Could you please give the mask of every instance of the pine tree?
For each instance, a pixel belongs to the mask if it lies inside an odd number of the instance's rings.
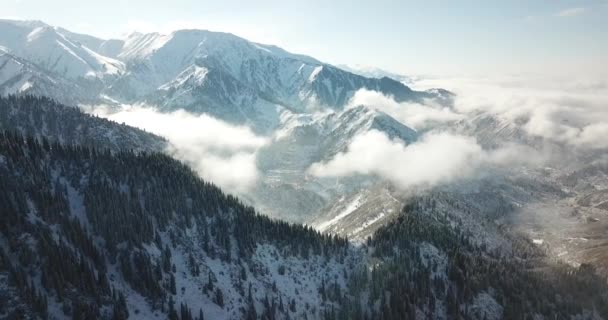
[[[216,288],[215,301],[215,303],[219,306],[223,308],[224,306],[224,299],[223,294],[220,288]]]

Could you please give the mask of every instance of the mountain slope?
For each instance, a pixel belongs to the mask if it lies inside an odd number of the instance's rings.
[[[281,110],[303,113],[326,108],[340,111],[358,89],[375,90],[394,97],[398,101],[424,102],[431,99],[444,104],[446,92],[431,90],[423,92],[413,90],[398,81],[388,78],[368,78],[340,69],[307,56],[290,53],[278,47],[255,43],[231,34],[201,30],[179,30],[167,35],[155,33],[145,34],[133,33],[123,40],[119,39],[104,40],[35,21],[0,20],[0,44],[6,52],[30,66],[11,76],[25,78],[34,73],[42,78],[60,81],[66,84],[56,87],[40,81],[29,81],[34,90],[65,103],[80,104],[115,104],[126,103],[150,105],[166,111],[182,109],[197,113],[208,113],[232,123],[248,124],[260,132],[269,132],[277,127]],[[11,88],[10,93],[20,93],[20,88]],[[69,91],[63,87],[77,88],[82,90]]]
[[[73,82],[58,75],[51,73],[28,61],[12,54],[0,46],[0,95],[19,94],[28,94],[40,96],[50,96],[57,100],[67,104],[92,103],[99,101],[96,91],[90,85]]]
[[[347,193],[374,183],[374,177],[360,177],[337,179],[319,179],[308,174],[307,169],[314,163],[328,160],[340,152],[344,152],[355,137],[371,130],[377,130],[386,134],[393,139],[399,139],[409,144],[417,139],[417,132],[402,124],[385,113],[362,106],[338,112],[309,115],[284,112],[279,130],[275,133],[273,142],[259,150],[257,156],[257,165],[264,174],[264,180],[259,183],[250,195],[253,204],[262,208],[271,215],[295,221],[303,222],[320,213],[321,209],[333,203]]]
[[[333,112],[324,114],[306,115],[287,113],[282,114],[282,122],[279,129],[275,134],[275,142],[260,152],[260,165],[262,169],[306,169],[313,163],[330,158],[339,152],[343,152],[356,136],[371,130],[377,130],[384,133],[392,139],[399,139],[408,144],[414,142],[418,135],[416,131],[404,125],[387,114],[364,106],[359,106],[339,112]]]
[[[0,38],[0,46],[7,48],[12,52],[52,72],[71,79],[86,78],[102,78],[106,76],[116,75],[124,72],[124,64],[118,61],[99,54],[80,43],[72,40],[60,32],[62,30],[40,23],[17,23],[7,20],[0,20],[0,32],[5,35]]]
[[[65,144],[91,146],[117,151],[126,150],[156,152],[161,152],[167,148],[168,142],[160,137],[141,130],[84,113],[75,107],[69,107],[58,103],[50,99],[26,95],[24,96],[16,96],[0,97],[0,130],[8,130],[41,139],[45,138]]]
[[[167,318],[183,303],[188,313],[198,315],[200,309],[210,319],[240,318],[253,312],[270,313],[281,318],[319,317],[320,297],[315,293],[324,279],[333,279],[344,286],[344,259],[349,251],[346,241],[335,237],[323,236],[309,228],[271,220],[242,205],[236,198],[225,195],[217,187],[199,180],[187,167],[161,154],[105,153],[84,147],[69,147],[26,139],[18,135],[2,134],[0,140],[0,179],[2,214],[0,221],[0,296],[11,304],[0,304],[0,316],[39,315],[52,317],[117,318]]]
[[[228,120],[234,123],[245,124],[262,131],[277,127],[277,115],[282,108],[259,97],[256,91],[246,86],[231,75],[221,70],[193,65],[182,72],[174,79],[158,88],[154,93],[146,98],[147,103],[158,106],[161,111],[174,111],[176,106],[194,113],[205,113],[217,118]]]
[[[606,316],[606,286],[587,265],[577,269],[546,264],[537,248],[530,243],[504,237],[512,251],[500,251],[477,240],[444,213],[446,203],[437,203],[434,196],[413,198],[390,223],[376,231],[372,239],[361,247],[351,247],[345,239],[320,234],[307,227],[270,220],[215,187],[196,178],[186,166],[161,154],[108,153],[84,147],[69,147],[2,132],[0,136],[0,259],[0,318],[167,319],[224,319],[401,319],[405,318],[480,319],[522,318],[528,316],[592,319],[594,314]]]
[[[289,53],[279,48],[254,43],[230,34],[197,30],[181,30],[168,35],[151,34],[145,35],[133,35],[128,41],[119,57],[132,66],[132,71],[119,83],[132,87],[130,91],[145,95],[170,82],[186,70],[194,65],[224,73],[238,80],[244,87],[255,91],[259,97],[269,102],[279,104],[287,108],[303,112],[313,104],[340,109],[355,91],[363,88],[380,91],[393,96],[399,101],[411,100],[418,101],[427,98],[432,98],[433,94],[414,91],[397,81],[386,78],[379,79],[362,77],[323,63],[309,57]]]
[[[23,47],[23,39],[36,30],[32,38],[36,38],[39,31],[61,38],[74,45],[95,51],[108,50],[109,59],[121,60],[124,65],[123,71],[93,79],[74,79],[54,71],[48,65],[29,62],[28,52],[21,52],[23,57],[10,53],[12,57],[21,63],[19,68],[2,68],[7,70],[6,93],[48,95],[64,103],[94,106],[102,102],[120,108],[121,103],[132,103],[155,107],[162,112],[184,109],[194,113],[205,113],[233,124],[242,124],[252,127],[257,134],[273,135],[277,128],[283,136],[259,153],[258,165],[269,176],[252,199],[270,213],[282,212],[303,221],[333,200],[347,181],[336,188],[308,180],[304,171],[311,163],[328,159],[345,148],[356,135],[374,129],[387,133],[391,137],[410,142],[416,138],[416,133],[386,114],[362,107],[343,110],[350,96],[361,88],[380,91],[400,101],[407,100],[420,101],[434,97],[433,93],[414,91],[397,81],[386,78],[367,78],[347,72],[309,57],[290,53],[278,47],[254,43],[230,34],[197,30],[179,30],[168,35],[156,34],[132,34],[124,40],[108,41],[58,28],[51,28],[42,23],[4,21],[5,29],[22,30],[0,34],[0,38],[17,39],[4,42]],[[335,114],[310,124],[296,124],[292,121],[284,121],[285,117],[305,119],[318,111]],[[88,60],[77,51],[72,50],[83,62]],[[40,55],[51,49],[39,47]],[[278,186],[271,181],[288,181]],[[308,131],[317,138],[306,137]]]

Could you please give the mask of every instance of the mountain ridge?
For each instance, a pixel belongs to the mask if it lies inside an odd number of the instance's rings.
[[[83,92],[75,92],[68,97],[51,87],[41,88],[39,94],[55,98],[67,104],[111,104],[122,103],[152,105],[166,111],[182,108],[195,113],[211,113],[225,121],[238,124],[247,124],[261,131],[271,130],[278,122],[279,112],[269,109],[287,109],[293,112],[309,112],[311,106],[340,110],[358,89],[376,90],[393,97],[397,100],[421,102],[427,99],[443,101],[440,95],[432,91],[423,92],[415,91],[398,81],[387,78],[367,78],[338,68],[302,54],[294,54],[276,46],[256,43],[228,33],[192,29],[178,30],[166,35],[157,33],[133,34],[122,40],[112,39],[106,40],[56,27],[37,21],[0,20],[0,42],[10,53],[35,65],[49,77],[69,82],[71,86],[84,88]],[[178,78],[193,67],[212,70],[219,76],[208,79],[201,88],[192,87],[192,83],[179,82]],[[20,93],[19,88],[7,88],[5,93]],[[171,96],[180,98],[163,98],[171,86]],[[242,114],[240,118],[231,119],[229,114]],[[226,88],[232,88],[230,93],[218,94]],[[225,112],[216,112],[219,105]],[[259,116],[260,112],[264,113],[263,122]],[[0,74],[7,71],[0,67]]]

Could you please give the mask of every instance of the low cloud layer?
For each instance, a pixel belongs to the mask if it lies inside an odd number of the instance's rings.
[[[408,126],[417,130],[423,130],[433,125],[442,124],[462,119],[463,115],[455,113],[450,108],[438,106],[417,104],[418,103],[398,103],[391,97],[383,94],[377,91],[373,91],[362,89],[355,93],[349,102],[347,108],[350,108],[362,105],[384,112]]]
[[[140,128],[167,138],[171,144],[169,152],[179,159],[188,163],[202,178],[217,184],[228,191],[237,192],[244,192],[254,185],[259,175],[255,162],[257,150],[267,143],[266,139],[256,135],[247,127],[235,126],[206,115],[196,115],[180,110],[170,113],[163,113],[147,108],[133,107],[117,112],[109,112],[102,108],[97,108],[93,112],[117,122]]]
[[[428,80],[418,83],[424,87],[445,87],[456,92],[455,112],[466,117],[481,113],[491,114],[501,120],[515,124],[531,136],[577,148],[589,150],[608,148],[606,136],[608,129],[608,83],[600,79],[595,80],[587,78],[583,81],[575,78],[567,79],[544,77],[518,77],[514,76],[491,79],[460,78]]]
[[[308,172],[319,177],[342,177],[356,174],[367,175],[375,175],[392,182],[397,186],[404,189],[415,187],[433,186],[452,182],[458,179],[473,177],[483,166],[495,166],[525,164],[538,160],[539,156],[531,149],[521,146],[510,145],[502,148],[490,151],[484,151],[474,138],[445,132],[432,132],[423,136],[420,140],[407,146],[400,139],[392,140],[386,135],[379,131],[373,130],[355,137],[348,147],[346,151],[338,154],[328,162],[312,164]],[[520,155],[526,154],[525,158]]]
[[[346,150],[327,162],[313,164],[308,172],[317,177],[341,177],[358,174],[379,176],[402,188],[447,184],[456,180],[474,177],[486,169],[497,167],[510,168],[522,165],[537,167],[553,161],[608,148],[608,87],[603,80],[593,81],[587,77],[585,81],[513,76],[493,79],[485,78],[426,79],[416,84],[418,89],[440,87],[455,91],[457,95],[453,108],[443,108],[438,106],[396,102],[390,97],[374,91],[360,90],[352,98],[348,107],[363,105],[382,111],[422,133],[422,137],[415,143],[408,145],[399,140],[391,140],[384,134],[378,131],[369,132],[355,137]],[[489,115],[495,118],[494,128],[482,127],[481,132],[491,133],[495,129],[495,139],[500,139],[504,133],[504,140],[495,140],[496,146],[490,150],[483,149],[476,139],[465,134],[480,134],[479,130],[461,132],[453,122],[474,120],[478,115]],[[534,143],[534,148],[524,145],[532,140],[527,138],[536,138],[566,147],[556,149],[548,145]],[[481,134],[480,139],[486,139],[486,134]],[[521,137],[520,131],[529,137]]]
[[[346,108],[362,105],[382,111],[420,132],[422,136],[417,142],[406,146],[401,140],[392,140],[378,130],[355,136],[346,150],[327,162],[313,164],[309,169],[310,174],[320,177],[340,177],[358,174],[379,176],[402,188],[417,186],[433,186],[473,177],[479,174],[480,170],[498,166],[507,168],[520,165],[538,166],[549,158],[575,159],[578,154],[597,154],[608,147],[608,84],[603,80],[561,81],[527,77],[505,77],[493,79],[478,78],[427,79],[416,83],[417,89],[440,87],[456,92],[455,106],[449,108],[411,103],[397,103],[390,97],[378,92],[363,90],[356,92]],[[232,192],[248,192],[260,176],[256,165],[257,150],[271,141],[256,135],[249,128],[231,125],[205,115],[198,116],[182,111],[165,114],[150,109],[133,107],[119,112],[104,114],[110,119],[145,129],[168,138],[172,145],[171,152],[178,158],[187,162],[204,178]],[[519,128],[516,135],[500,142],[495,149],[485,150],[476,139],[464,134],[478,134],[478,131],[461,131],[453,123],[472,119],[480,114],[493,115],[497,120],[498,137],[503,133],[501,125],[505,125],[507,136],[510,129],[506,124]],[[567,148],[547,148],[546,158],[543,146],[533,145],[538,151],[524,145],[528,140],[520,140],[520,131],[531,137],[559,144]],[[571,152],[574,157],[553,154],[554,150]],[[486,145],[484,132],[477,137]],[[105,113],[99,108],[96,113]]]

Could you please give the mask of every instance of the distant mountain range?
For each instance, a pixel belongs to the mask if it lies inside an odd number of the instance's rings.
[[[290,53],[278,47],[255,43],[231,34],[198,30],[179,30],[167,35],[155,33],[132,33],[124,39],[103,40],[92,36],[75,33],[37,21],[0,20],[0,94],[30,94],[50,97],[66,104],[94,107],[101,105],[118,110],[124,104],[148,107],[165,112],[182,109],[195,114],[207,114],[232,124],[247,125],[259,134],[270,135],[281,132],[280,136],[258,153],[258,166],[265,175],[254,191],[243,196],[270,213],[302,221],[334,201],[345,188],[349,190],[361,184],[347,181],[328,184],[306,176],[305,169],[316,161],[326,160],[345,149],[355,136],[370,130],[378,130],[409,143],[417,139],[417,132],[387,114],[365,106],[344,110],[351,97],[359,89],[379,91],[399,101],[449,103],[450,92],[442,89],[415,91],[398,80],[387,77],[367,77],[327,64],[308,56]],[[310,116],[321,111],[322,116]]]
[[[38,21],[22,21],[0,20],[0,94],[29,93],[48,96],[70,104],[97,104],[144,103],[168,111],[182,108],[195,113],[206,113],[233,123],[248,124],[260,131],[272,129],[278,125],[278,114],[283,110],[301,113],[316,107],[326,107],[336,110],[342,109],[355,91],[364,88],[393,96],[396,100],[421,102],[427,99],[441,98],[436,91],[414,91],[399,81],[388,77],[377,78],[361,76],[303,55],[293,54],[275,46],[258,44],[230,34],[200,30],[179,30],[167,35],[152,33],[147,34],[133,33],[125,39],[104,40],[76,33]]]

